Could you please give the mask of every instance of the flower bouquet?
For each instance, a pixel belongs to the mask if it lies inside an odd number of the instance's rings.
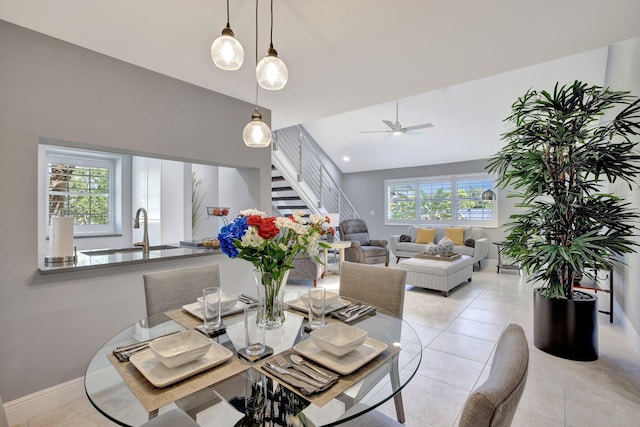
[[[319,246],[327,246],[319,240],[329,229],[327,218],[312,213],[308,219],[304,218],[304,211],[297,211],[290,217],[278,217],[268,216],[263,212],[253,209],[249,209],[240,212],[239,216],[222,228],[218,236],[221,250],[231,258],[240,258],[253,263],[260,302],[265,305],[266,317],[265,327],[270,330],[280,327],[284,321],[284,290],[289,271],[293,266],[293,258],[308,252],[316,255]]]

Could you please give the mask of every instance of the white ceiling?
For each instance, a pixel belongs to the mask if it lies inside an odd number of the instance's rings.
[[[289,68],[289,82],[283,90],[275,92],[260,91],[259,104],[272,110],[272,127],[276,129],[302,123],[344,172],[411,166],[487,157],[496,151],[504,117],[514,99],[530,86],[549,88],[556,81],[586,80],[602,84],[607,45],[640,36],[640,1],[634,0],[607,2],[600,0],[394,0],[274,0],[274,45]],[[246,51],[245,65],[237,72],[219,71],[210,61],[209,48],[226,23],[225,0],[0,0],[0,18],[63,40],[202,87],[253,103],[255,94],[254,66],[255,50],[255,1],[231,0],[231,26]],[[405,126],[431,121],[436,127],[424,130],[425,136],[382,140],[379,134],[359,134],[363,130],[386,129],[381,120],[395,120],[395,99],[400,99],[400,122]],[[260,0],[258,57],[262,57],[268,46],[269,1]],[[551,61],[540,68],[523,68]],[[344,155],[350,156],[351,162],[341,162]]]

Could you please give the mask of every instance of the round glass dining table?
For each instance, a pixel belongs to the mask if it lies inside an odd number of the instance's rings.
[[[173,332],[191,329],[200,322],[193,316],[193,324],[182,320],[191,317],[180,309],[143,319],[127,327],[108,340],[96,353],[88,365],[85,375],[85,391],[92,405],[107,418],[121,426],[139,426],[154,417],[176,407],[182,409],[204,427],[268,425],[293,426],[327,426],[338,425],[361,415],[393,398],[400,418],[404,417],[401,398],[398,393],[414,376],[421,362],[422,348],[418,335],[408,322],[386,314],[379,308],[376,314],[359,320],[354,326],[367,331],[369,338],[386,345],[386,351],[352,373],[342,371],[343,365],[328,366],[329,370],[342,372],[337,384],[319,394],[306,396],[280,384],[278,378],[266,374],[260,367],[264,360],[251,362],[238,356],[238,351],[244,347],[244,315],[240,313],[222,318],[227,332],[211,339],[232,352],[233,356],[225,363],[210,369],[209,375],[215,375],[215,369],[230,369],[227,365],[236,367],[238,371],[219,381],[205,382],[208,370],[167,386],[157,387],[147,382],[129,361],[120,362],[113,357],[113,349],[153,339]],[[266,331],[266,344],[273,349],[273,355],[290,352],[296,344],[304,345],[310,334],[305,329],[306,320],[302,312],[286,311],[286,320],[281,329]],[[252,404],[258,390],[262,395],[262,404],[257,414]],[[141,403],[140,393],[152,403]],[[156,408],[152,402],[159,402]]]

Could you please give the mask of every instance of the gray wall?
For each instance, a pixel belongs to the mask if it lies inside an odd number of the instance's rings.
[[[615,90],[631,91],[633,95],[640,96],[640,38],[630,40],[614,45],[609,48],[608,66],[606,71],[605,84]],[[628,266],[622,275],[616,274],[614,287],[616,300],[623,309],[631,327],[635,330],[636,338],[640,332],[640,279],[637,274],[640,269],[640,253],[626,255],[624,261]],[[610,190],[623,197],[632,204],[635,208],[640,209],[640,193],[637,186],[631,190],[624,183],[614,183]],[[640,342],[636,342],[636,346],[640,346]],[[640,236],[635,239],[640,242]],[[640,139],[636,137],[636,142]]]
[[[398,169],[377,170],[372,171],[344,174],[342,179],[344,191],[362,219],[366,221],[372,238],[389,239],[391,235],[406,234],[407,230],[407,225],[384,225],[384,180],[393,179],[461,174],[486,173],[485,167],[487,159],[435,165]],[[513,202],[505,197],[506,191],[497,191],[499,207],[499,224],[503,225],[508,221],[508,217],[514,212]],[[485,228],[482,233],[491,242],[500,240],[505,236],[502,227],[496,228]],[[489,258],[497,260],[497,254],[494,244],[490,248]]]
[[[38,139],[46,137],[86,144],[102,149],[233,167],[246,167],[247,187],[257,208],[270,211],[270,150],[249,149],[244,146],[241,134],[253,111],[252,105],[148,71],[5,22],[0,20],[0,155],[3,165],[0,169],[0,182],[4,183],[0,215],[0,395],[7,401],[80,377],[94,352],[108,337],[145,313],[141,274],[145,271],[211,262],[222,262],[223,283],[241,283],[254,288],[250,264],[220,256],[151,264],[147,267],[129,267],[82,273],[45,276],[38,275],[37,202]],[[270,112],[262,110],[264,118],[270,123]]]

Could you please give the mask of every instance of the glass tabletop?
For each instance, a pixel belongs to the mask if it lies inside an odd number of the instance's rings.
[[[383,313],[379,309],[377,314],[359,321],[354,326],[366,330],[370,338],[399,349],[398,353],[329,401],[318,406],[303,396],[279,385],[278,381],[258,370],[261,361],[252,363],[237,357],[237,351],[244,346],[244,315],[235,315],[223,318],[227,332],[212,339],[232,351],[235,357],[246,365],[247,369],[224,380],[204,387],[159,409],[160,414],[177,406],[196,419],[201,426],[240,426],[263,425],[330,426],[342,423],[374,408],[389,400],[413,378],[421,361],[422,349],[418,335],[408,322]],[[96,353],[88,365],[85,376],[85,391],[93,406],[107,418],[122,426],[137,426],[149,420],[150,414],[138,400],[114,365],[107,357],[115,348],[152,339],[173,332],[187,329],[163,313],[139,321],[127,327],[108,340]],[[301,312],[287,311],[283,328],[266,332],[266,344],[274,349],[274,354],[289,350],[298,343],[305,343],[309,336],[304,327],[306,320]],[[148,383],[140,385],[157,394],[169,392],[172,386],[159,389]],[[261,396],[260,411],[252,409],[256,396]],[[127,369],[136,369],[131,364]]]

